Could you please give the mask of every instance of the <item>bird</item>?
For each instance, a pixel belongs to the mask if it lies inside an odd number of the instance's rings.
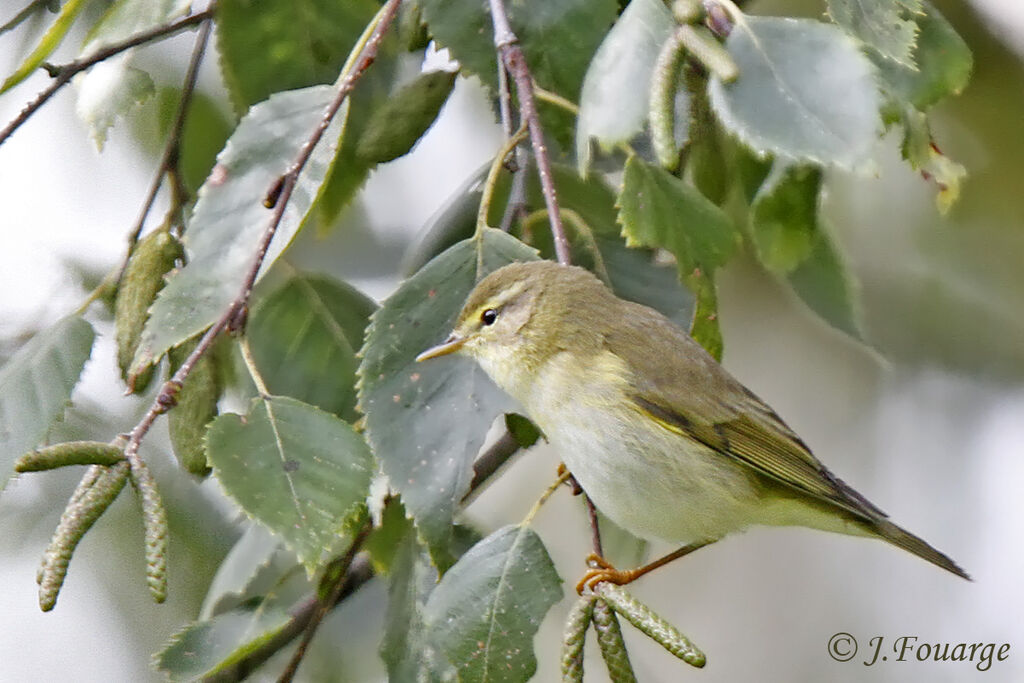
[[[606,581],[625,584],[668,562],[751,526],[796,526],[884,540],[964,579],[971,579],[957,563],[919,537],[894,524],[881,509],[829,471],[775,411],[737,380],[685,331],[653,308],[619,298],[589,270],[544,260],[506,264],[480,280],[471,291],[447,340],[418,355],[419,362],[454,353],[472,358],[499,387],[520,403],[528,417],[538,426],[593,504],[616,524],[640,538],[671,543],[679,549],[641,568],[620,571],[596,554],[577,590]]]

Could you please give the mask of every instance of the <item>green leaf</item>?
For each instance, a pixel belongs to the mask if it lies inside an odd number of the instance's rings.
[[[724,139],[735,178],[736,184],[741,192],[742,199],[749,205],[753,200],[774,165],[774,160],[770,157],[763,158],[756,155],[744,145],[732,138]]]
[[[590,139],[595,138],[605,151],[620,143],[625,142],[643,130],[648,116],[648,94],[651,78],[661,45],[667,40],[675,25],[671,13],[661,0],[632,0],[605,37],[590,63],[583,80],[576,134],[576,155],[580,173],[585,175],[590,166],[591,154]]]
[[[658,259],[655,250],[627,246],[627,242],[620,236],[601,236],[595,238],[612,289],[619,297],[655,308],[682,327],[692,318],[695,305],[694,295],[681,284],[676,269]],[[580,265],[587,263],[580,257]]]
[[[237,608],[246,600],[272,588],[283,572],[282,566],[288,568],[295,566],[295,557],[282,549],[281,541],[260,524],[252,523],[238,539],[220,565],[207,590],[199,616],[199,620],[207,620],[218,614]]]
[[[186,187],[192,192],[197,192],[215,164],[217,154],[224,146],[232,132],[235,123],[228,120],[216,102],[203,92],[193,92],[189,104],[182,136],[179,163]],[[162,145],[170,131],[182,94],[180,88],[163,88],[158,90],[156,98],[158,114],[156,134]]]
[[[95,336],[91,325],[79,316],[69,316],[36,335],[16,352],[0,370],[0,461],[4,470],[0,474],[0,490],[4,487],[12,473],[14,460],[41,442],[52,424],[62,415],[86,362],[90,357]]]
[[[124,40],[139,32],[159,26],[188,13],[191,4],[191,0],[116,0],[109,7],[102,17],[88,32],[81,55],[85,56],[103,46]]]
[[[245,512],[275,533],[293,550],[311,575],[319,564],[323,552],[341,532],[347,516],[366,499],[373,467],[372,456],[362,438],[345,422],[312,406],[287,397],[271,397],[266,399],[254,399],[246,417],[228,413],[216,419],[207,431],[207,453],[216,475],[227,494],[239,504]]]
[[[194,622],[173,636],[166,647],[153,657],[153,666],[171,681],[192,681],[224,671],[265,643],[278,636],[290,622],[290,616],[282,609],[250,604],[206,620]]]
[[[621,192],[618,199],[619,213],[618,218],[627,245],[666,249],[675,256],[680,279],[690,288],[696,298],[690,334],[717,359],[721,358],[723,346],[717,318],[717,300],[713,278],[715,270],[725,264],[736,250],[739,234],[726,214],[698,191],[661,168],[647,163],[633,155],[627,160]]]
[[[444,252],[403,283],[372,317],[359,370],[359,404],[366,417],[367,437],[393,488],[398,491],[434,561],[442,571],[452,563],[450,544],[453,515],[471,480],[471,465],[494,418],[511,408],[511,399],[494,386],[477,364],[468,359],[456,357],[439,358],[427,363],[415,363],[415,356],[443,339],[449,332],[466,298],[479,278],[507,263],[535,259],[535,251],[499,230],[486,229],[480,242],[464,240]]]
[[[61,9],[59,14],[54,22],[44,34],[34,49],[10,76],[6,78],[0,88],[0,95],[24,80],[35,71],[60,44],[83,8],[88,4],[89,0],[68,0]]]
[[[822,182],[821,170],[815,167],[794,165],[783,162],[777,162],[753,199],[750,209],[750,226],[752,242],[759,261],[769,270],[779,273],[789,273],[807,259],[817,240],[819,195]]]
[[[516,413],[507,413],[505,416],[505,425],[507,430],[513,437],[520,448],[531,448],[542,436],[540,430],[532,421],[525,417]]]
[[[157,359],[169,348],[198,334],[215,321],[239,292],[255,255],[257,245],[272,216],[262,203],[268,189],[285,172],[335,96],[337,90],[331,86],[318,86],[279,94],[253,107],[240,123],[219,156],[217,165],[201,188],[185,240],[189,263],[172,278],[154,303],[137,353]],[[344,125],[346,107],[335,116],[298,179],[295,189],[260,272],[265,273],[304,223],[334,159],[337,142]]]
[[[713,77],[709,87],[712,107],[723,125],[760,155],[771,153],[797,160],[855,168],[865,163],[881,128],[875,73],[870,61],[839,28],[813,20],[747,16],[736,24],[725,45],[740,68],[740,77],[729,85]]]
[[[511,27],[518,39],[537,85],[555,92],[572,101],[578,100],[584,75],[594,53],[616,16],[617,4],[614,0],[520,0],[513,3],[505,3]],[[492,23],[486,2],[478,0],[419,0],[422,13],[435,40],[458,60],[466,71],[478,76],[492,92],[497,92],[497,66]],[[562,111],[551,111],[546,108],[542,111],[546,132],[570,141],[575,122]]]
[[[721,362],[724,350],[724,343],[718,321],[717,292],[713,279],[702,272],[697,272],[687,279],[688,285],[694,292],[696,301],[692,320],[690,324],[689,333],[716,361]]]
[[[434,122],[448,98],[454,86],[456,74],[444,71],[436,71],[423,74],[397,91],[377,110],[359,139],[356,149],[357,157],[371,163],[385,163],[408,153]]]
[[[544,0],[522,0],[505,4],[511,26],[523,49],[532,74],[538,85],[574,100],[579,94],[583,76],[591,58],[608,28],[614,22],[617,9],[613,0],[565,0],[555,3]],[[497,65],[491,16],[485,2],[474,0],[419,0],[421,10],[435,40],[450,51],[466,70],[476,75],[493,90],[497,90]]]
[[[408,534],[397,545],[392,565],[393,569],[388,584],[388,605],[385,617],[385,629],[381,644],[380,655],[386,666],[389,680],[400,681],[416,681],[422,668],[421,654],[423,635],[423,605],[418,599],[418,588],[422,581],[416,574],[426,568],[417,561],[420,555],[419,548],[414,534]]]
[[[356,419],[355,375],[358,364],[356,354],[361,345],[368,320],[377,305],[353,287],[326,276],[296,273],[275,289],[260,298],[254,307],[247,328],[247,333],[257,367],[272,394],[291,396],[348,420]]]
[[[102,151],[109,131],[120,117],[152,97],[156,88],[149,73],[128,65],[130,55],[125,54],[110,59],[92,68],[79,86],[76,113],[88,127],[98,149]]]
[[[131,49],[96,65],[78,79],[78,97],[76,108],[78,115],[87,124],[99,150],[103,149],[109,130],[117,120],[153,95],[155,87],[149,74],[131,65],[135,50]],[[117,0],[90,31],[80,56],[84,57],[95,52],[102,47],[125,39],[137,33],[166,23],[189,12],[189,0]]]
[[[916,18],[922,11],[922,0],[871,0],[867,2],[860,0],[828,0],[828,12],[832,19],[848,33],[873,48],[883,57],[916,70],[913,56],[918,30]]]
[[[385,502],[379,521],[375,526],[363,545],[363,549],[368,553],[376,572],[387,575],[391,573],[396,554],[404,539],[411,536],[415,542],[414,526],[412,520],[408,518],[403,504],[399,496],[389,496]]]
[[[217,9],[217,34],[221,69],[233,101],[240,112],[277,92],[335,81],[347,56],[379,6],[371,0],[258,0],[220,0]]]
[[[317,203],[318,229],[329,230],[336,222],[344,208],[349,205],[366,180],[375,163],[363,159],[357,155],[356,150],[359,141],[365,130],[376,118],[378,109],[388,102],[400,63],[400,53],[394,38],[388,34],[382,43],[372,67],[360,79],[358,86],[349,96],[349,111],[346,123],[346,133],[337,154],[337,158],[328,177],[322,194]]]
[[[942,214],[946,214],[959,197],[961,184],[967,175],[967,170],[961,165],[943,154],[932,138],[927,115],[915,109],[908,107],[904,113],[905,136],[902,148],[903,156],[915,170],[919,170],[924,178],[933,181],[939,189],[936,198],[937,207]]]
[[[561,581],[539,536],[527,526],[505,526],[481,541],[466,553],[447,573],[430,596],[424,613],[433,639],[455,667],[461,682],[496,681],[512,682],[528,680],[537,669],[533,650],[533,637],[549,608],[562,598]]]
[[[194,195],[213,168],[218,153],[222,150],[236,123],[226,116],[220,103],[204,92],[193,91],[186,116],[181,144],[179,164],[187,191]],[[129,123],[133,140],[149,155],[155,159],[162,153],[176,115],[182,93],[180,87],[158,87],[151,104],[143,108],[139,115],[131,117]]]
[[[569,237],[572,262],[598,274],[618,296],[656,308],[678,324],[685,325],[692,314],[694,299],[680,284],[672,266],[656,262],[656,251],[631,245],[621,235],[615,194],[597,175],[583,179],[569,167],[555,164],[552,170],[561,208],[571,210],[582,219],[582,226],[575,220],[563,220]],[[532,243],[539,246],[542,257],[553,259],[554,254],[547,214],[543,213],[539,221],[530,228]],[[539,210],[545,206],[539,183],[534,174],[528,182],[528,209]]]
[[[659,167],[647,163],[632,155],[626,163],[622,187],[618,198],[619,212],[618,219],[627,245],[667,249],[675,256],[680,273],[684,278],[698,270],[710,275],[732,257],[738,243],[738,233],[727,215],[695,189]]]
[[[693,298],[680,284],[672,266],[657,261],[655,250],[627,247],[620,233],[614,194],[599,176],[592,175],[584,179],[569,166],[553,163],[552,170],[561,208],[572,210],[584,223],[582,231],[575,220],[565,220],[573,263],[592,270],[609,283],[618,296],[656,308],[682,326],[692,316]],[[413,272],[442,250],[473,234],[481,193],[482,178],[487,173],[485,168],[473,174],[424,228],[423,235],[410,249],[403,261],[403,271]],[[544,258],[555,258],[545,211],[527,226],[513,225],[513,233],[538,247]],[[499,178],[487,220],[492,224],[500,220],[508,194],[508,175],[502,174]],[[536,174],[531,174],[527,182],[526,211],[531,212],[545,210],[545,203]]]
[[[966,43],[932,4],[923,1],[924,13],[918,20],[920,30],[916,55],[917,69],[912,69],[881,58],[875,55],[870,55],[878,68],[882,88],[892,97],[912,104],[919,109],[926,109],[947,96],[959,94],[967,84],[973,67],[973,57]]]
[[[414,533],[409,533],[397,542],[388,583],[388,602],[380,654],[388,673],[388,681],[433,681],[452,680],[444,674],[451,668],[429,640],[429,634],[424,624],[424,609],[427,599],[437,585],[437,573],[421,550]]]
[[[789,274],[788,278],[795,291],[808,307],[833,326],[858,339],[863,338],[859,296],[859,287],[839,254],[825,225],[819,225],[815,242],[807,259],[797,268]]]

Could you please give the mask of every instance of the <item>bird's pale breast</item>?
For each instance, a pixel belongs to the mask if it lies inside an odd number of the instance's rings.
[[[649,539],[680,543],[717,538],[758,521],[760,488],[755,477],[700,443],[680,436],[657,425],[636,408],[621,388],[627,386],[623,362],[607,351],[584,362],[576,362],[570,354],[561,353],[551,357],[530,387],[518,397],[533,420],[541,427],[588,495],[607,516],[631,533]]]

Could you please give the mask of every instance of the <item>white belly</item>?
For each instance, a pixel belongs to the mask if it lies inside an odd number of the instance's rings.
[[[715,539],[759,521],[759,488],[755,476],[699,443],[689,441],[654,424],[643,436],[633,435],[639,414],[627,405],[627,397],[609,395],[608,367],[574,368],[557,356],[545,366],[544,379],[535,384],[523,404],[557,449],[564,462],[599,509],[612,520],[635,535],[652,540],[661,540],[678,544]],[[561,387],[576,386],[576,395],[568,395]],[[571,372],[572,382],[561,381]]]

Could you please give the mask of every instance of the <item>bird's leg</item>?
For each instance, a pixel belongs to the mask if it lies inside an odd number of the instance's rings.
[[[632,582],[644,575],[713,542],[713,540],[706,540],[684,546],[644,566],[630,570],[618,570],[601,556],[592,553],[586,560],[591,567],[577,584],[576,589],[580,595],[588,588],[593,591],[599,583],[606,582],[618,585],[624,585]]]

